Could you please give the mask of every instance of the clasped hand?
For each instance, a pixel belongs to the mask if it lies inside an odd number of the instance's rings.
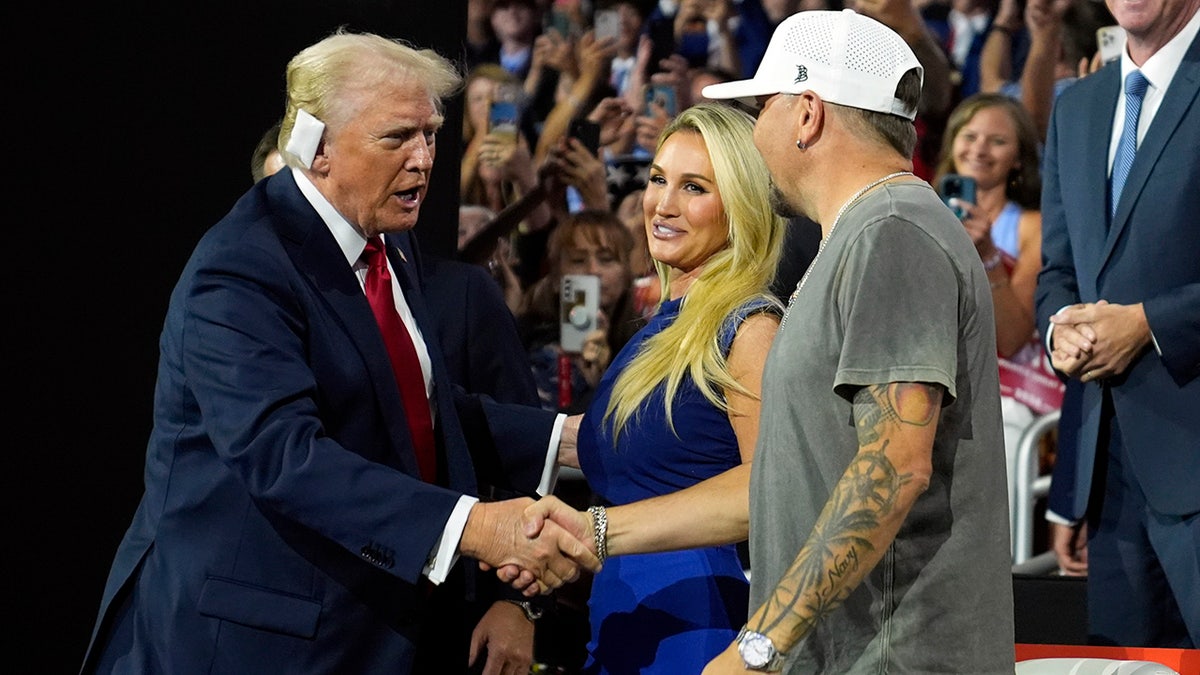
[[[593,549],[590,533],[576,524],[570,530],[549,519],[533,532],[527,524],[526,508],[535,504],[532,499],[523,498],[489,503],[478,503],[472,508],[460,545],[461,552],[477,559],[483,570],[496,568],[499,577],[528,596],[546,593],[578,578],[582,568],[596,573],[601,567]]]
[[[1050,318],[1053,325],[1051,360],[1053,367],[1070,377],[1077,377],[1085,382],[1120,375],[1151,341],[1151,334],[1142,305],[1120,305],[1101,300],[1095,303],[1079,304],[1065,308]]]
[[[539,539],[549,536],[564,535],[578,543],[585,549],[587,556],[578,556],[594,561],[596,565],[581,565],[593,572],[599,571],[600,564],[596,556],[592,522],[588,514],[574,509],[554,496],[547,496],[536,502],[523,500],[527,506],[520,515],[520,523],[523,536],[532,539]],[[546,591],[541,589],[541,582],[531,570],[518,563],[494,566],[499,579],[530,596]],[[569,582],[577,579],[576,575],[563,581]]]

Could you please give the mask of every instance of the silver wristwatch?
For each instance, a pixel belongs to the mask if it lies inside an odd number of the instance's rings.
[[[763,634],[752,631],[744,626],[738,634],[735,640],[738,646],[738,650],[748,670],[768,672],[780,671],[783,667],[784,655],[778,652],[770,638]]]

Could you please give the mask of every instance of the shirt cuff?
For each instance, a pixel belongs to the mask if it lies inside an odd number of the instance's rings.
[[[1076,522],[1061,516],[1053,511],[1047,510],[1045,513],[1045,519],[1050,522],[1062,525],[1073,526],[1077,524]]]
[[[452,567],[458,558],[458,548],[467,520],[470,510],[480,499],[463,494],[459,499],[453,510],[444,528],[442,535],[436,543],[430,553],[430,557],[423,572],[432,584],[438,585],[445,581]]]
[[[559,467],[557,462],[558,448],[562,431],[567,415],[561,413],[556,416],[550,436],[546,459],[541,479],[537,488],[538,495],[545,496],[553,493],[556,485]]]
[[[1048,353],[1052,352],[1052,336],[1055,325],[1053,322],[1049,322],[1045,335],[1045,346]],[[1071,305],[1065,305],[1055,312],[1056,315]]]

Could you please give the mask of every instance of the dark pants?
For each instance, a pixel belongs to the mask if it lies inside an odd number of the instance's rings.
[[[1200,644],[1200,514],[1176,516],[1157,513],[1149,504],[1127,460],[1126,449],[1109,395],[1106,391],[1102,429],[1089,511],[1088,576],[1089,643],[1135,647],[1194,648]]]

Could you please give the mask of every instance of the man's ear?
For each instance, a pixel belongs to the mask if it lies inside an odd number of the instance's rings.
[[[815,93],[810,90],[797,95],[795,99],[796,115],[796,138],[803,143],[805,147],[810,147],[819,140],[825,121],[825,105],[822,99]]]
[[[323,137],[318,145],[310,168],[312,171],[322,175],[328,174],[329,168],[329,158],[325,151],[326,149],[326,142]]]

